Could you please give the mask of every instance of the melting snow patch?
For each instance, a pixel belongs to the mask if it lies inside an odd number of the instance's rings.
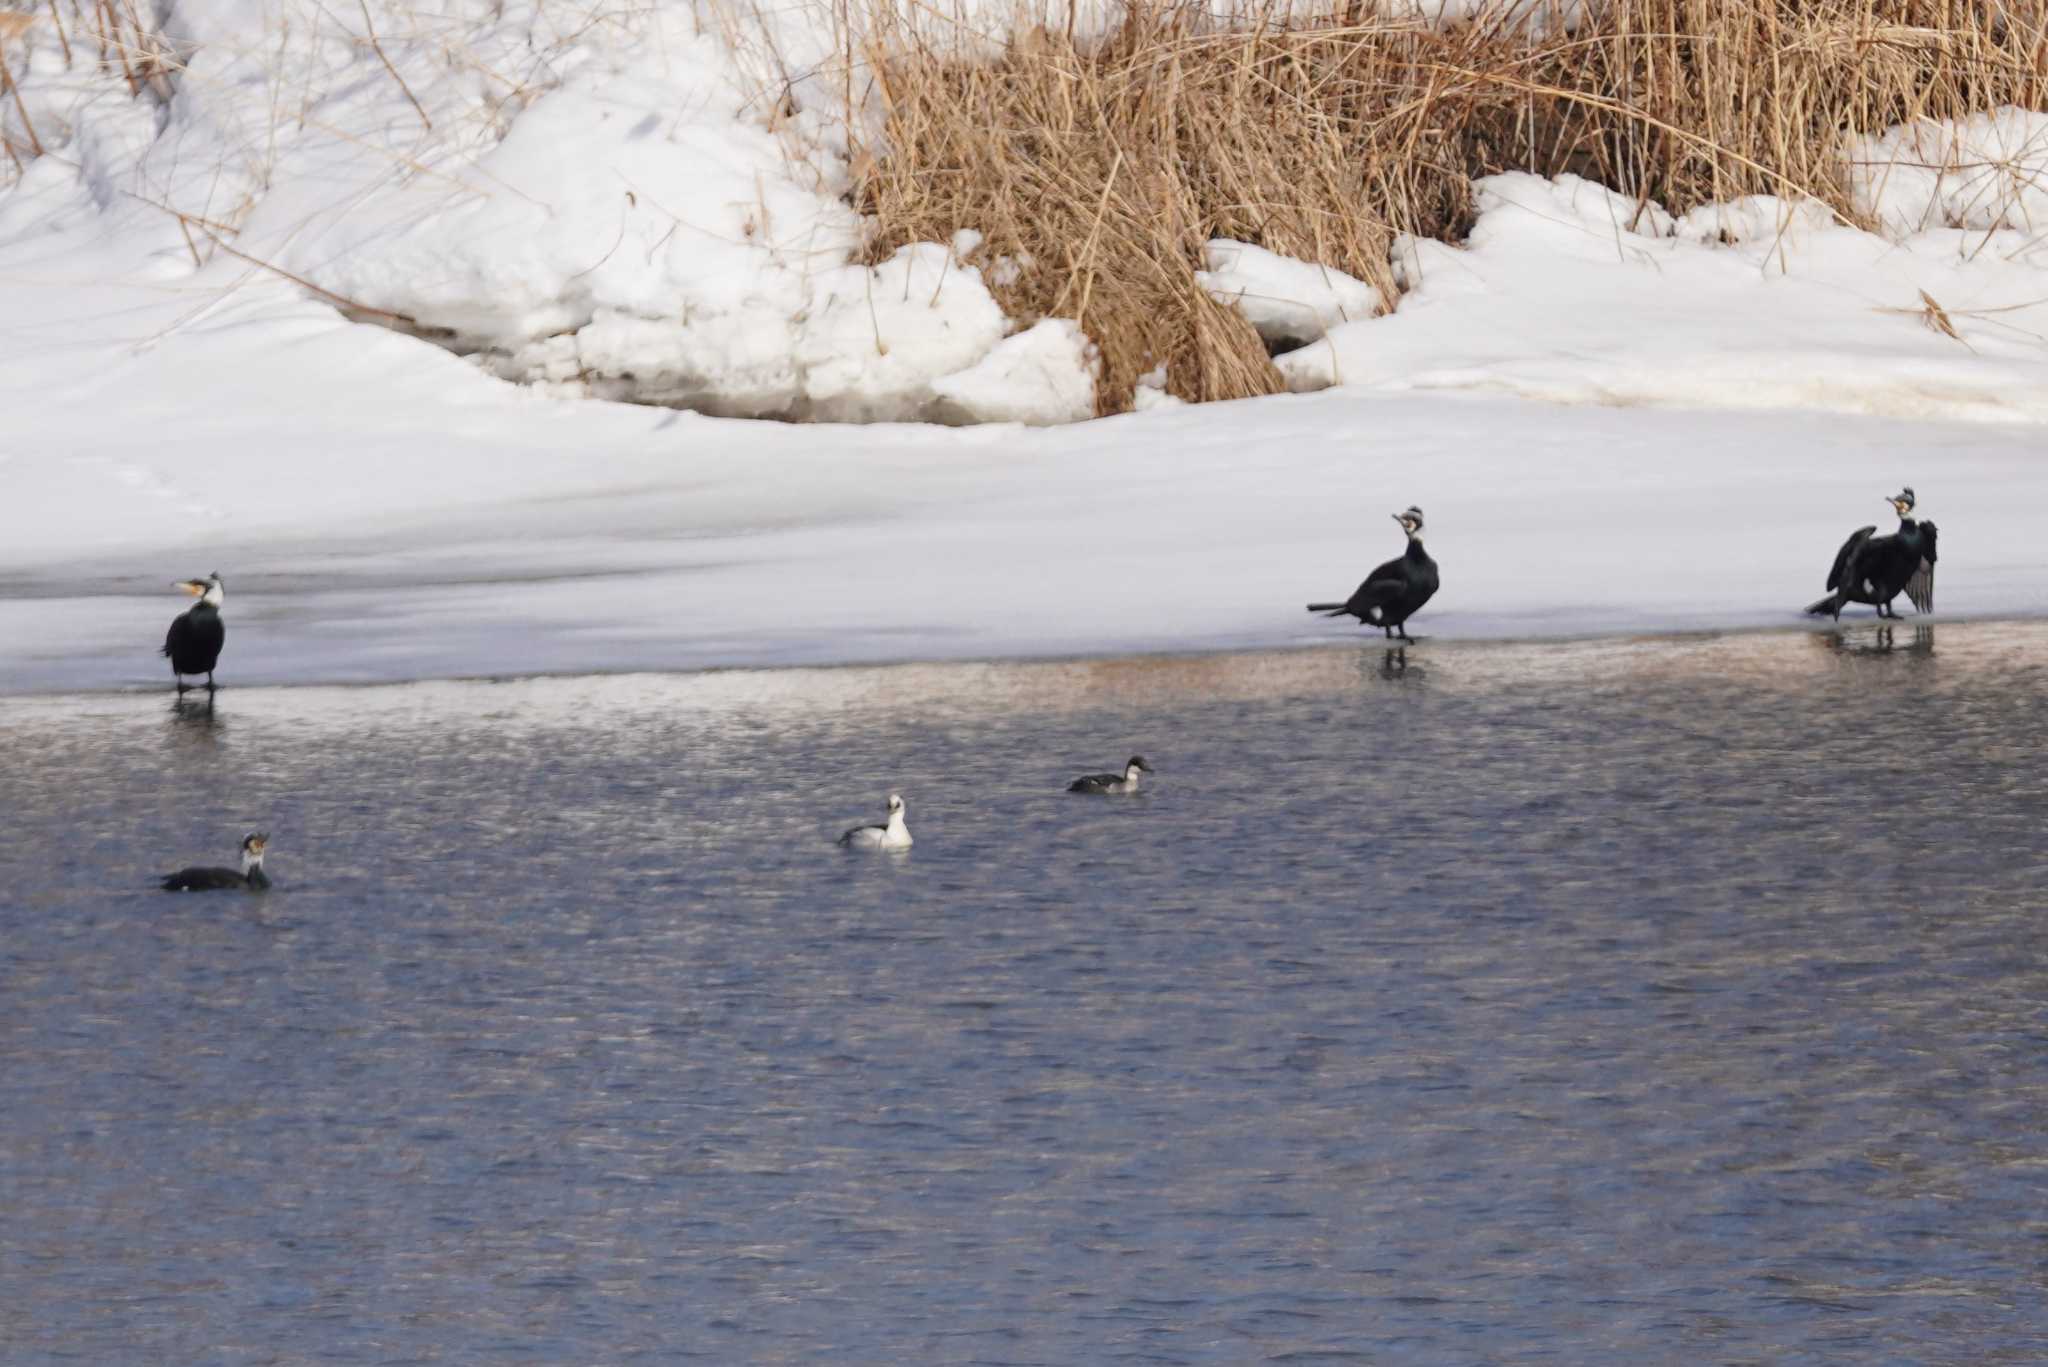
[[[1214,239],[1205,246],[1206,270],[1196,272],[1197,281],[1219,302],[1236,307],[1270,347],[1298,346],[1322,337],[1331,325],[1373,317],[1379,310],[1379,293],[1370,285],[1333,268],[1289,258],[1257,246],[1226,239]]]
[[[726,415],[829,419],[1066,422],[1093,414],[1094,362],[1077,327],[1048,322],[1019,333],[994,298],[1020,264],[989,255],[972,231],[867,266],[831,80],[837,36],[824,10],[762,10],[745,26],[706,24],[693,4],[630,5],[568,28],[544,0],[467,1],[424,13],[401,0],[370,0],[314,22],[270,0],[154,5],[166,29],[138,40],[184,64],[131,90],[121,69],[65,46],[52,20],[9,22],[14,91],[0,102],[0,128],[19,147],[35,136],[49,152],[0,185],[0,307],[13,341],[0,363],[45,376],[75,347],[72,381],[119,355],[153,375],[239,363],[234,328],[276,340],[265,360],[308,362],[284,343],[332,326],[342,301],[476,358],[486,372],[558,394],[656,403]],[[1364,280],[1227,239],[1208,243],[1200,283],[1244,312],[1268,343],[1293,388],[1492,390],[1574,403],[1800,406],[1900,415],[2048,421],[2048,248],[2031,237],[2048,217],[2048,114],[2005,108],[1951,124],[1916,123],[1844,143],[1852,191],[1883,237],[1837,223],[1822,206],[1757,196],[1677,215],[1573,177],[1495,176],[1479,183],[1479,217],[1463,247],[1403,239],[1391,264],[1405,295],[1391,316]],[[392,391],[432,378],[471,401],[490,384],[383,334],[321,348],[328,364],[377,370]],[[1441,23],[1570,20],[1582,7],[1545,1],[1405,0],[1399,11]],[[1168,405],[1162,379],[1138,386],[1137,409]],[[761,78],[821,63],[764,99]],[[1120,8],[1091,0],[1082,27],[1113,22]],[[975,44],[1004,34],[993,13]]]
[[[1959,121],[1917,120],[1872,137],[1850,139],[1845,149],[1851,195],[1858,210],[1879,221],[1890,234],[1904,235],[1939,227],[2037,232],[2048,220],[2048,114],[2008,106]]]
[[[969,423],[1000,422],[1051,425],[1080,421],[1093,416],[1099,363],[1096,350],[1075,322],[1063,319],[1045,319],[1023,332],[999,342],[981,361],[968,369],[935,381],[933,387],[942,402],[939,415],[949,421]]]
[[[796,359],[804,373],[807,416],[828,421],[908,420],[925,417],[936,398],[933,381],[975,365],[1004,337],[1008,321],[974,269],[956,264],[951,248],[929,243],[908,245],[877,267],[846,266],[824,274],[814,283],[812,307],[800,326]]]
[[[1277,358],[1276,365],[1297,392],[1341,384],[1379,390],[1462,390],[1509,393],[1560,402],[1725,407],[1814,407],[1884,415],[2048,421],[2048,251],[2014,231],[1927,230],[1895,242],[1834,222],[1822,207],[1756,197],[1673,216],[1569,175],[1550,180],[1515,172],[1478,181],[1480,214],[1464,248],[1404,237],[1397,249],[1397,276],[1408,290],[1394,315],[1336,326],[1323,341]]]

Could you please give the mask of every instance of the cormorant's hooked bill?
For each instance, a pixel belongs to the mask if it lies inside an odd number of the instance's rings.
[[[1871,603],[1880,617],[1896,617],[1889,604],[1903,591],[1921,614],[1932,612],[1934,567],[1937,559],[1937,530],[1934,523],[1918,520],[1915,490],[1908,486],[1886,499],[1900,520],[1896,534],[1878,536],[1874,525],[1855,530],[1838,551],[1826,581],[1830,594],[1805,608],[1809,615],[1829,615],[1838,621],[1843,607],[1850,602]]]
[[[1121,773],[1112,772],[1087,775],[1076,779],[1068,787],[1068,792],[1093,794],[1132,793],[1139,790],[1139,773],[1156,772],[1141,756],[1132,756]]]
[[[224,600],[224,585],[218,572],[205,577],[180,581],[175,585],[199,600],[191,609],[174,619],[167,633],[161,653],[170,659],[179,695],[186,691],[184,676],[206,674],[208,691],[214,690],[213,674],[224,642],[225,633],[219,610]]]
[[[883,849],[891,850],[908,848],[913,842],[905,821],[905,804],[901,795],[891,792],[887,800],[887,818],[884,824],[859,826],[848,830],[838,839],[838,844],[847,848]]]
[[[269,842],[267,834],[259,832],[245,836],[241,846],[241,866],[239,870],[222,867],[188,867],[166,877],[160,886],[166,891],[188,891],[230,889],[261,891],[271,887],[271,882],[261,866]]]
[[[1378,566],[1345,602],[1310,603],[1307,610],[1329,616],[1353,615],[1363,624],[1380,626],[1388,638],[1410,639],[1403,624],[1433,596],[1440,585],[1438,566],[1423,547],[1424,516],[1420,507],[1412,505],[1403,512],[1392,514],[1409,538],[1405,554]]]

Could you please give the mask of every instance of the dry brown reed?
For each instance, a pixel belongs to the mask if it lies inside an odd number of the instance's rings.
[[[168,101],[174,92],[173,77],[182,65],[154,14],[146,20],[136,0],[0,0],[0,98],[8,101],[20,131],[17,139],[0,126],[0,147],[9,157],[4,169],[13,173],[0,179],[0,187],[10,184],[26,170],[25,159],[44,155],[48,149],[35,124],[10,63],[27,45],[42,17],[37,11],[44,8],[67,68],[76,61],[71,34],[97,41],[97,56],[103,68],[120,68],[133,95],[147,89],[158,101]],[[25,70],[27,57],[18,56]]]
[[[1165,362],[1171,391],[1194,401],[1270,393],[1279,383],[1253,330],[1193,284],[1206,240],[1226,236],[1341,269],[1376,286],[1387,309],[1397,302],[1388,249],[1400,231],[1455,240],[1469,223],[1471,177],[1506,169],[1577,173],[1675,211],[1752,192],[1812,196],[1853,218],[1840,162],[1843,137],[1922,117],[1952,118],[2005,104],[2048,108],[2048,0],[1599,0],[1570,25],[1557,7],[1524,2],[1448,26],[1391,18],[1365,0],[1249,11],[1223,23],[1195,0],[1128,0],[1111,32],[1088,39],[1054,16],[1016,23],[1008,41],[975,46],[964,23],[932,23],[930,10],[888,0],[870,0],[852,19],[846,56],[873,84],[845,86],[854,141],[855,203],[873,218],[872,258],[969,227],[985,235],[975,258],[1014,318],[1073,317],[1102,350],[1101,412],[1127,408],[1138,377]]]

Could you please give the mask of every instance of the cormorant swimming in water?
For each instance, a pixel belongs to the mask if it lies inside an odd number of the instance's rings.
[[[887,800],[887,819],[884,824],[860,826],[847,830],[836,843],[848,848],[886,849],[891,850],[908,848],[913,842],[904,820],[905,804],[900,795],[891,792]]]
[[[1102,773],[1083,776],[1073,781],[1066,790],[1073,793],[1100,794],[1135,793],[1139,787],[1139,772],[1156,772],[1142,757],[1132,756],[1122,773]]]
[[[169,628],[162,651],[170,660],[179,695],[187,690],[182,676],[206,674],[209,693],[215,688],[212,676],[224,642],[225,631],[219,612],[224,596],[222,580],[217,572],[205,578],[182,581],[176,586],[200,599],[193,607],[175,619]]]
[[[267,844],[267,834],[255,833],[246,836],[241,845],[241,870],[222,867],[188,867],[165,878],[161,887],[168,891],[188,891],[222,889],[240,889],[260,891],[270,888],[271,882],[261,867]]]
[[[1353,615],[1364,624],[1382,627],[1387,637],[1410,640],[1403,623],[1432,597],[1439,587],[1438,564],[1427,554],[1422,541],[1424,518],[1420,507],[1410,506],[1405,512],[1393,515],[1409,538],[1405,555],[1376,567],[1349,599],[1341,603],[1310,603],[1307,610],[1328,616]]]
[[[1936,561],[1937,527],[1932,523],[1915,520],[1916,497],[1910,486],[1888,499],[1901,521],[1896,534],[1876,537],[1874,525],[1856,530],[1839,549],[1826,583],[1832,593],[1804,609],[1810,615],[1830,615],[1838,621],[1844,604],[1854,602],[1873,604],[1879,617],[1896,617],[1889,604],[1903,591],[1921,614],[1932,611],[1934,566]]]

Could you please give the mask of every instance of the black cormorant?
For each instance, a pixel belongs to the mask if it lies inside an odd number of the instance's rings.
[[[1132,756],[1122,773],[1102,773],[1083,776],[1073,781],[1066,790],[1073,793],[1098,794],[1135,793],[1139,787],[1138,774],[1156,772],[1142,757]]]
[[[1874,525],[1855,531],[1838,551],[1826,582],[1831,594],[1805,608],[1806,614],[1829,615],[1839,621],[1843,606],[1853,601],[1875,605],[1879,617],[1896,617],[1889,604],[1903,591],[1921,614],[1932,611],[1934,566],[1936,561],[1937,527],[1932,523],[1915,520],[1916,497],[1910,486],[1888,499],[1901,521],[1896,534],[1876,537]]]
[[[890,793],[887,800],[887,818],[884,824],[859,826],[846,831],[838,840],[838,844],[847,848],[901,849],[908,848],[913,842],[904,820],[905,805],[901,795]]]
[[[193,607],[172,621],[161,652],[170,659],[179,694],[187,690],[182,676],[206,674],[209,692],[215,688],[212,676],[224,642],[225,633],[219,610],[224,598],[223,584],[218,572],[205,578],[182,581],[176,585],[199,599]]]
[[[1393,515],[1409,538],[1405,555],[1376,567],[1349,599],[1341,603],[1310,603],[1307,610],[1331,616],[1355,615],[1363,624],[1381,626],[1387,636],[1410,640],[1403,623],[1432,597],[1440,585],[1437,563],[1427,554],[1422,541],[1424,518],[1420,508],[1411,506],[1405,512]]]
[[[170,891],[188,891],[222,889],[266,890],[272,883],[263,870],[262,864],[267,844],[267,834],[254,833],[245,837],[241,846],[241,870],[222,867],[188,867],[166,877],[161,888]]]

